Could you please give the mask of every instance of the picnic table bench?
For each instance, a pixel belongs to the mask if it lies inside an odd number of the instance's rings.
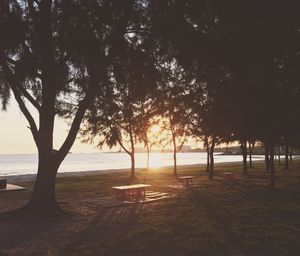
[[[7,180],[5,179],[0,179],[0,189],[5,189],[7,186]]]
[[[144,184],[135,184],[131,185],[117,186],[111,187],[116,191],[116,195],[118,199],[127,200],[136,199],[145,198],[146,187],[147,188],[151,186],[152,185]]]
[[[189,187],[191,184],[192,186],[192,181],[194,177],[195,176],[180,176],[182,177],[178,177],[178,179],[182,180],[182,181],[184,185],[184,186]]]
[[[10,184],[8,184],[6,179],[0,179],[0,193],[2,192],[15,191],[22,190],[26,190],[26,188],[16,185]]]

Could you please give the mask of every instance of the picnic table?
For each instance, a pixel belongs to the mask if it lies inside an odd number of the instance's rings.
[[[144,184],[134,184],[132,185],[117,186],[111,187],[116,191],[116,195],[118,199],[126,200],[130,200],[135,199],[145,198],[146,187],[147,188],[151,186],[152,185]]]
[[[190,187],[188,186],[192,185],[192,181],[194,177],[195,176],[180,176],[182,177],[178,177],[178,179],[182,180],[183,184],[187,187]]]

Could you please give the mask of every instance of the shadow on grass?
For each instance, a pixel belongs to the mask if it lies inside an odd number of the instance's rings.
[[[143,202],[136,204],[131,204],[123,206],[116,207],[104,208],[100,207],[96,214],[92,217],[90,221],[80,230],[72,235],[67,239],[66,243],[62,245],[58,255],[68,255],[69,252],[73,251],[77,251],[88,250],[89,245],[93,246],[97,246],[98,242],[109,241],[106,243],[110,243],[113,236],[117,233],[122,233],[123,230],[128,230],[137,223],[144,206]]]
[[[218,205],[218,202],[214,202],[211,197],[208,196],[203,193],[199,193],[198,191],[191,190],[191,202],[195,204],[201,205],[207,213],[208,216],[215,221],[216,224],[219,231],[224,233],[228,239],[228,243],[225,244],[224,248],[222,248],[222,253],[220,250],[219,255],[244,255],[244,245],[243,241],[240,236],[235,233],[232,228],[232,223],[230,220],[230,212],[227,212]]]
[[[71,219],[70,215],[66,213],[50,217],[42,217],[40,216],[27,214],[21,215],[20,212],[17,210],[9,212],[3,213],[0,216],[0,231],[1,229],[0,238],[1,250],[6,250],[4,249],[20,246],[24,246],[32,241],[61,223]]]

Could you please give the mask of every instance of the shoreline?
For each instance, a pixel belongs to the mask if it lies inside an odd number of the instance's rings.
[[[97,170],[78,171],[74,172],[67,172],[57,173],[57,178],[66,177],[73,177],[88,176],[105,174],[114,173],[122,173],[126,172],[130,173],[130,168],[125,168],[123,169],[119,169]],[[0,178],[7,179],[8,182],[27,182],[34,181],[37,175],[35,174],[25,174],[21,175],[16,175],[0,176]],[[177,166],[180,171],[180,169],[189,168],[195,168],[199,167],[200,168],[206,166],[206,164],[189,164],[187,165],[179,165]],[[229,165],[242,164],[242,160],[237,162],[229,162],[215,163],[215,166],[222,165]],[[171,169],[174,167],[171,165],[167,166],[148,168],[151,170],[156,171],[160,169],[164,169],[166,170]],[[144,170],[146,168],[136,168],[136,172],[139,172]],[[257,162],[261,162],[264,160],[257,160],[253,162],[259,163]]]
[[[119,173],[130,172],[130,168],[126,168],[122,169],[116,169],[96,170],[77,171],[75,172],[58,172],[56,177],[58,178],[63,177],[73,177],[88,176],[105,174],[114,173]],[[14,175],[0,176],[0,178],[7,179],[8,182],[29,182],[35,180],[37,174],[22,174],[20,175]],[[206,164],[192,164],[190,165],[179,165],[176,167],[181,168],[192,168],[204,166]],[[165,169],[170,169],[174,166],[163,166],[161,167],[160,167],[148,168],[152,170]],[[146,168],[135,168],[136,172],[138,172],[143,170]],[[230,162],[233,163],[235,162]]]
[[[66,167],[60,168],[57,177],[76,176],[83,175],[102,174],[120,172],[130,172],[130,168],[129,165],[111,166],[100,166],[95,164],[84,166],[81,162],[86,160],[84,158],[78,162],[79,165],[75,164],[78,163],[72,159],[68,163],[72,165],[66,165]],[[27,181],[31,181],[36,178],[37,170],[37,163],[33,164],[32,158],[25,163],[29,162],[30,166],[26,165],[24,171],[15,171],[5,170],[10,163],[10,161],[4,162],[4,170],[1,170],[1,164],[0,167],[0,178],[9,180],[7,182]],[[200,156],[200,160],[195,160],[193,155],[190,161],[184,161],[184,155],[182,158],[183,162],[178,164],[178,167],[184,168],[185,167],[206,166],[206,160]],[[228,163],[240,162],[243,160],[240,158],[236,158],[236,156],[228,156],[224,156],[224,158],[219,153],[215,155],[222,157],[214,164],[221,163],[219,164]],[[173,165],[171,160],[168,158],[165,166],[155,167],[150,167],[150,169],[172,168]],[[136,167],[137,172],[145,168],[145,167],[140,164]],[[98,158],[92,158],[92,162],[98,160]],[[262,159],[258,158],[253,161],[258,161]],[[190,153],[193,154],[202,154],[200,153]],[[183,155],[187,153],[181,153]],[[21,159],[20,161],[26,161]],[[13,170],[13,167],[10,168]],[[16,168],[20,166],[16,166]],[[256,158],[256,156],[253,157]]]
[[[116,169],[94,170],[75,171],[71,172],[58,172],[56,177],[58,178],[63,177],[75,177],[86,176],[97,175],[113,173],[122,173],[126,172],[130,173],[130,168],[124,168],[122,169]],[[37,174],[22,174],[18,175],[4,175],[0,176],[1,179],[5,179],[9,182],[27,182],[34,181],[36,178]],[[206,166],[206,164],[200,163],[198,164],[192,164],[178,165],[176,166],[180,169],[179,170],[183,168],[195,168],[199,167],[200,168]],[[241,165],[243,161],[235,161],[231,162],[225,162],[215,163],[216,168],[220,165]],[[151,170],[156,171],[160,169],[164,169],[168,170],[173,168],[173,165],[167,165],[169,166],[165,166],[149,168]],[[140,172],[146,168],[136,168],[136,172]],[[264,160],[253,160],[254,163],[264,162]],[[296,160],[300,159],[299,155],[292,158]]]

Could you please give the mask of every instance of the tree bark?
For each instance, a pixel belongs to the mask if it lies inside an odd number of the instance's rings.
[[[210,147],[210,166],[208,174],[208,178],[209,180],[213,180],[214,172],[214,152],[215,144],[215,140],[213,137]]]
[[[285,169],[288,170],[289,170],[289,147],[287,142],[285,145]]]
[[[270,160],[270,168],[269,172],[270,174],[270,186],[271,188],[275,188],[276,186],[275,168],[274,153],[274,144],[272,143],[269,144]]]

